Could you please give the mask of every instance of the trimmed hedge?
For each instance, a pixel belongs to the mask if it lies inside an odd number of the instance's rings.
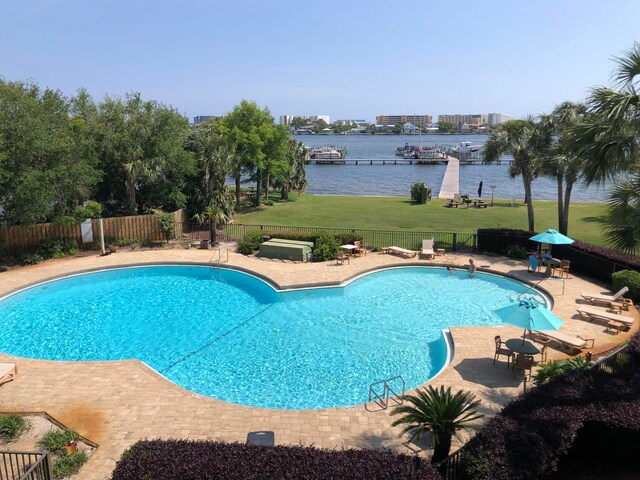
[[[522,248],[526,252],[538,249],[539,243],[528,239],[537,234],[535,232],[516,229],[496,228],[477,229],[477,250],[480,252],[490,252],[502,254],[506,254],[511,247],[516,246]]]
[[[268,447],[211,441],[165,440],[145,440],[136,443],[123,454],[112,475],[112,480],[137,480],[147,478],[155,480],[194,480],[223,479],[227,480],[270,479],[320,480],[353,479],[371,480],[396,478],[406,480],[436,480],[442,477],[427,461],[416,456],[412,457],[387,451],[359,450],[324,450],[313,447],[293,446]]]
[[[613,290],[617,291],[625,286],[629,287],[629,291],[623,296],[631,299],[637,304],[640,300],[640,272],[633,270],[623,270],[612,274],[612,280]]]
[[[482,431],[468,443],[463,455],[463,460],[469,476],[475,480],[520,480],[537,478],[556,470],[563,461],[580,461],[584,458],[563,458],[570,450],[573,455],[586,455],[583,450],[571,449],[578,435],[599,430],[620,429],[629,440],[628,446],[632,449],[640,443],[640,341],[640,334],[636,334],[631,340],[627,349],[628,359],[620,363],[611,374],[595,369],[568,372],[532,389],[525,395],[507,405],[501,412],[488,422]],[[635,455],[626,459],[640,470],[640,456]],[[609,457],[601,456],[600,461],[612,465]],[[619,445],[624,453],[626,446]]]
[[[326,258],[324,253],[316,258],[316,249],[318,240],[322,238],[321,244],[326,244],[326,237],[330,237],[334,238],[337,245],[352,244],[356,241],[362,241],[362,235],[351,233],[341,233],[313,232],[303,232],[280,230],[257,230],[247,233],[244,237],[238,241],[237,246],[238,252],[245,255],[249,255],[258,250],[264,236],[268,236],[274,238],[313,242],[314,261],[322,261],[335,259],[335,252],[333,252],[333,258]]]

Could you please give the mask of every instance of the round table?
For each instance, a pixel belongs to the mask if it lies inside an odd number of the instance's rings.
[[[524,345],[521,338],[512,338],[514,339],[509,339],[504,342],[507,348],[512,351],[519,354],[531,355],[535,355],[540,353],[540,351],[532,342],[524,340]]]

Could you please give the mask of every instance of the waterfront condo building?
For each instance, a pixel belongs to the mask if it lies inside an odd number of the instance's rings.
[[[296,119],[300,119],[308,121],[312,123],[322,120],[327,124],[331,124],[329,115],[312,115],[308,116],[296,115],[283,115],[279,117],[279,123],[282,125],[289,125]]]
[[[488,114],[439,114],[438,117],[438,123],[446,122],[454,125],[460,128],[465,124],[486,124],[488,120]]]
[[[207,122],[214,118],[220,118],[219,116],[207,115],[202,115],[200,116],[194,116],[193,121],[193,125],[197,125],[201,123]]]
[[[495,113],[489,113],[488,116],[488,124],[491,126],[496,125],[512,120],[512,116],[507,114]]]
[[[382,115],[376,116],[376,124],[383,125],[395,125],[400,124],[411,123],[416,126],[422,126],[431,124],[432,120],[432,115],[414,115]]]

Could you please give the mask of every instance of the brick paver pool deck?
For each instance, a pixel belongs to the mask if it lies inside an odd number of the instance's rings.
[[[19,365],[18,379],[0,387],[0,412],[45,412],[100,445],[77,477],[84,479],[108,479],[122,452],[138,440],[160,438],[214,439],[244,442],[249,431],[273,430],[277,444],[312,444],[319,447],[391,448],[409,454],[420,448],[415,445],[404,446],[406,439],[399,437],[400,427],[390,427],[394,418],[373,404],[320,410],[274,410],[240,406],[196,395],[170,382],[138,360],[89,362],[60,362],[15,358],[0,352],[0,361],[12,361]],[[515,379],[502,360],[493,365],[494,337],[498,333],[504,338],[520,336],[522,331],[514,327],[451,327],[455,351],[452,362],[440,375],[428,382],[436,386],[443,385],[471,391],[481,399],[481,411],[490,416],[523,390],[522,378]],[[337,284],[368,270],[389,266],[428,265],[442,264],[464,266],[470,256],[447,254],[432,260],[403,259],[392,255],[372,253],[343,265],[334,262],[314,263],[289,263],[243,256],[233,252],[230,248],[227,265],[252,271],[269,279],[282,288],[332,283]],[[43,280],[83,271],[140,264],[179,263],[209,264],[213,251],[188,249],[121,252],[103,257],[94,254],[75,258],[51,261],[38,265],[14,269],[0,275],[0,296]],[[595,342],[594,352],[605,350],[627,339],[638,327],[638,320],[631,331],[615,335],[600,324],[581,321],[576,313],[582,290],[606,291],[606,287],[572,275],[567,280],[547,279],[540,283],[555,298],[554,313],[565,321],[561,331],[593,338]],[[543,276],[528,272],[524,261],[473,255],[476,265],[515,276],[523,280],[538,282]],[[566,357],[563,352],[550,348],[549,359]],[[638,318],[638,311],[633,307],[631,314]]]

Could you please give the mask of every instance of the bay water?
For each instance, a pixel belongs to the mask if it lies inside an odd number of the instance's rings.
[[[426,182],[432,189],[435,198],[438,194],[447,165],[386,165],[378,164],[370,165],[365,163],[356,165],[305,165],[308,184],[306,192],[311,194],[367,196],[409,196],[411,183]],[[395,149],[406,144],[427,146],[434,145],[456,145],[464,141],[469,141],[476,145],[484,144],[488,136],[482,135],[295,135],[296,139],[311,147],[330,145],[347,148],[346,159],[393,160],[400,158],[395,156]],[[491,199],[492,189],[494,198],[521,201],[525,198],[522,177],[511,178],[509,174],[509,161],[504,161],[499,165],[460,165],[460,193],[477,197],[479,182],[483,182],[482,198]],[[577,183],[572,190],[572,202],[605,202],[612,184],[586,186]],[[557,190],[555,178],[536,178],[532,186],[534,200],[557,201]]]

